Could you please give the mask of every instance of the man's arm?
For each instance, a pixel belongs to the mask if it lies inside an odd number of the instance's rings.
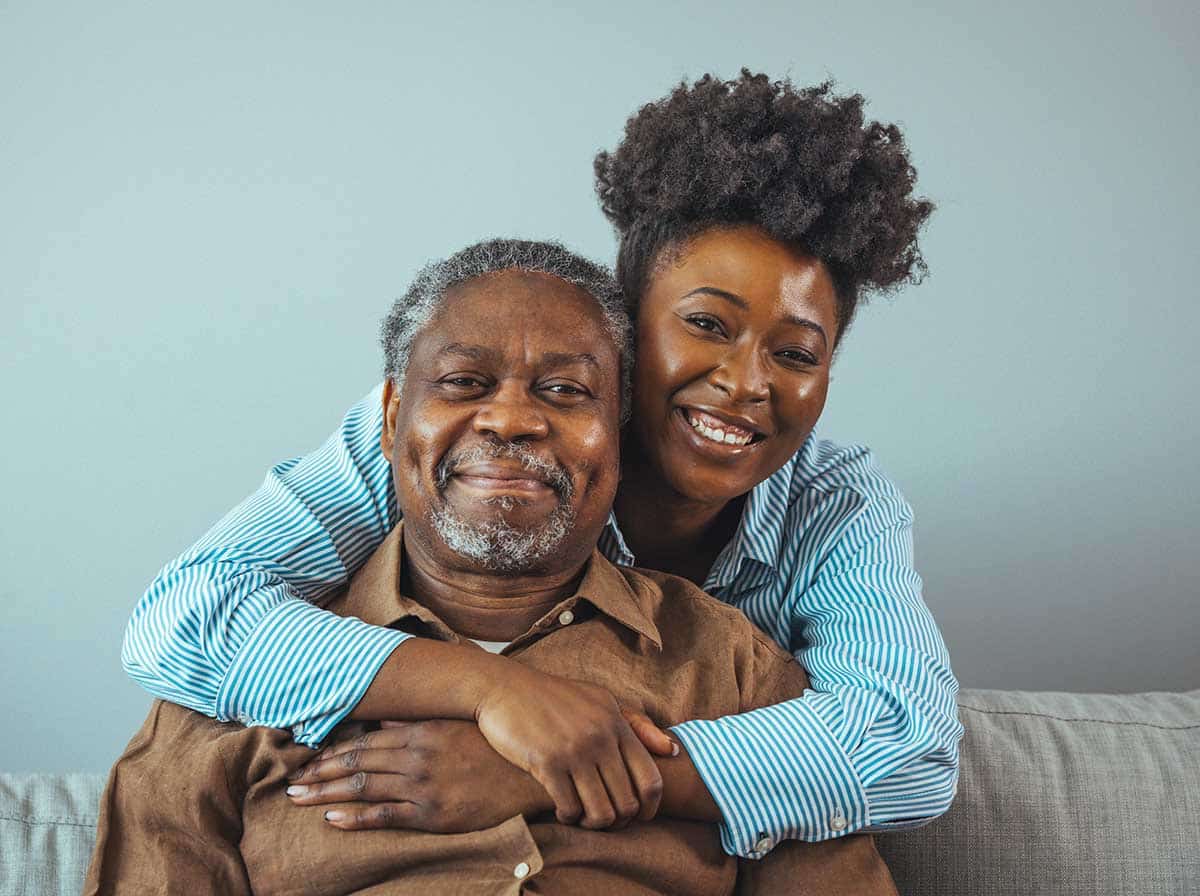
[[[84,894],[178,892],[196,896],[250,896],[251,889],[238,846],[242,831],[240,796],[230,791],[225,765],[211,730],[215,723],[174,706],[156,701],[144,725],[113,768],[102,798],[96,843],[84,887]]]

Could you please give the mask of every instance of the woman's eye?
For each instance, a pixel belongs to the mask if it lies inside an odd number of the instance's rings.
[[[707,315],[691,315],[686,318],[688,323],[700,330],[717,334],[724,334],[724,329],[719,320]]]
[[[784,350],[777,353],[777,356],[794,364],[809,365],[816,365],[817,359],[807,352],[796,350]]]

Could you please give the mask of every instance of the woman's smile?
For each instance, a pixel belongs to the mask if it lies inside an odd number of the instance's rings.
[[[715,452],[714,456],[736,458],[744,456],[751,450],[758,446],[766,437],[756,429],[737,425],[727,418],[693,407],[680,407],[673,413],[683,422],[691,436],[699,437],[690,439],[701,450]]]

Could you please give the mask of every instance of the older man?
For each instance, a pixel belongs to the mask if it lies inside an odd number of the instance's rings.
[[[416,634],[447,659],[441,672],[408,685],[415,719],[480,699],[465,693],[454,660],[515,662],[544,674],[551,702],[556,679],[587,681],[663,725],[745,711],[797,696],[807,682],[797,663],[740,615],[680,578],[613,567],[596,549],[618,483],[618,438],[629,340],[619,307],[583,287],[604,273],[556,245],[493,240],[428,269],[389,318],[389,379],[384,389],[384,438],[402,522],[330,609]],[[111,772],[86,892],[291,893],[578,893],[729,893],[738,867],[721,847],[716,824],[659,816],[610,832],[557,823],[551,795],[488,748],[491,758],[463,770],[478,791],[507,786],[522,812],[506,818],[475,817],[448,834],[414,830],[340,830],[334,827],[362,809],[362,802],[337,808],[295,797],[297,773],[313,756],[282,730],[234,727],[160,701]],[[866,836],[820,844],[789,843],[753,869],[756,875],[786,874],[789,893],[837,880],[845,892],[890,892],[890,878]],[[392,820],[416,803],[388,799],[405,727],[388,726],[360,736],[343,756],[362,769],[340,786]],[[578,787],[621,789],[621,777],[600,768]],[[630,760],[633,783],[655,771]],[[463,721],[464,737],[483,738]]]

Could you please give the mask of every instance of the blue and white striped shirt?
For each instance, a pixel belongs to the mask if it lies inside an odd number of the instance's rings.
[[[812,689],[796,700],[719,720],[687,722],[674,728],[723,814],[722,843],[731,854],[758,858],[784,837],[816,841],[858,832],[918,826],[946,811],[957,789],[959,725],[955,698],[958,688],[942,638],[921,596],[921,580],[912,567],[911,508],[863,447],[840,446],[811,437],[788,463],[749,494],[738,530],[710,570],[704,590],[742,610],[754,623],[794,652],[809,674]],[[340,427],[318,451],[273,467],[260,489],[223,518],[199,542],[160,572],[136,607],[126,633],[122,655],[126,671],[152,694],[225,721],[291,728],[297,741],[315,747],[358,703],[387,657],[408,635],[321,610],[317,602],[348,581],[398,521],[389,463],[381,452],[381,386],[349,410]],[[632,566],[634,560],[611,515],[599,547],[614,562]]]

